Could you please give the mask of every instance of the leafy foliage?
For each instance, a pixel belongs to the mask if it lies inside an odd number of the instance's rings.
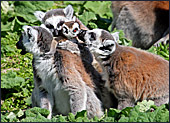
[[[2,119],[2,122],[47,122],[169,122],[169,112],[167,108],[168,106],[167,104],[162,105],[159,107],[155,106],[153,101],[144,101],[140,103],[139,103],[134,107],[126,107],[125,109],[121,110],[114,109],[110,108],[108,111],[106,110],[104,115],[101,118],[95,117],[91,119],[88,119],[87,114],[88,113],[84,110],[80,112],[79,112],[75,115],[71,113],[70,112],[67,116],[57,115],[52,117],[52,119],[47,119],[47,117],[49,113],[49,111],[45,109],[43,109],[36,107],[26,110],[27,111],[20,110],[16,113],[10,112],[10,113],[5,115],[1,115]],[[144,105],[147,107],[147,103],[151,104],[147,110],[142,110],[146,108],[142,106]]]
[[[78,17],[89,29],[97,28],[101,28],[110,31],[111,28],[112,14],[110,9],[111,1],[71,1],[2,1],[1,4],[1,121],[4,122],[69,122],[133,122],[138,122],[142,121],[151,122],[169,122],[169,105],[163,105],[159,107],[155,106],[152,102],[143,101],[142,103],[138,103],[134,108],[128,107],[122,110],[112,109],[106,110],[104,115],[100,118],[96,117],[92,119],[88,119],[86,111],[79,112],[75,115],[70,113],[66,116],[59,115],[53,116],[51,120],[47,119],[47,115],[50,113],[45,109],[41,109],[37,107],[31,109],[31,94],[34,86],[33,81],[32,58],[32,54],[20,55],[20,51],[16,47],[16,42],[18,41],[21,34],[21,27],[24,25],[40,25],[40,22],[34,17],[33,12],[38,10],[39,11],[43,11],[45,12],[51,9],[59,8],[63,8],[70,4],[73,6],[74,11],[74,15]],[[160,44],[160,47],[152,47],[147,51],[157,54],[161,56],[167,60],[169,60],[169,44],[165,45]],[[119,35],[120,39],[118,43],[122,45],[131,46],[133,41],[127,39],[124,36],[124,31],[115,29],[113,32],[119,31]]]

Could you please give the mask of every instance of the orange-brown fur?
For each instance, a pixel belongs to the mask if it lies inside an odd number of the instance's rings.
[[[66,68],[69,72],[68,75],[69,73],[72,77],[75,73],[74,74],[74,69],[72,68],[75,68],[80,74],[83,80],[89,87],[94,88],[94,85],[89,75],[86,71],[81,60],[81,59],[82,58],[77,55],[65,50],[57,50],[62,54],[63,58],[62,60],[65,70]]]
[[[150,100],[148,99],[155,100],[156,106],[157,105],[159,105],[163,103],[168,103],[166,102],[162,102],[159,98],[165,99],[164,98],[164,97],[169,99],[169,62],[160,57],[157,56],[147,52],[130,47],[118,46],[116,50],[107,62],[108,65],[105,68],[109,71],[107,71],[110,75],[114,75],[113,76],[109,78],[110,82],[109,84],[110,88],[109,89],[114,93],[118,100],[118,101],[122,99],[130,99],[130,103],[132,104],[138,101],[145,100],[145,99]],[[123,107],[129,106],[134,106],[132,105],[126,105],[126,103]],[[117,107],[121,110],[122,107]],[[107,68],[111,67],[111,69]],[[157,98],[159,101],[156,100]]]

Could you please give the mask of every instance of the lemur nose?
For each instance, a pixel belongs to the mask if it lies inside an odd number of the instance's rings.
[[[56,29],[54,29],[53,35],[56,36],[58,36],[58,30]]]
[[[84,35],[85,37],[86,31],[87,30],[80,30],[79,34],[77,35],[79,39],[83,41],[84,42],[85,42]]]
[[[89,43],[88,46],[92,46],[92,43]]]

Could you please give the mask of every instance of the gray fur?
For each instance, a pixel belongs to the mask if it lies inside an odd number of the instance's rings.
[[[80,40],[78,40],[75,38],[73,39],[72,39],[59,43],[57,47],[63,49],[63,50],[67,50],[71,52],[76,54],[81,57],[82,61],[87,73],[90,75],[96,87],[96,94],[101,101],[104,109],[115,108],[117,107],[117,101],[114,95],[109,92],[105,86],[104,88],[105,82],[102,78],[99,72],[94,68],[97,66],[93,65],[92,66],[94,56],[91,54],[88,48],[89,47],[83,46],[86,44],[82,43],[79,43]],[[108,39],[113,40],[114,38],[113,36],[109,35],[108,34],[105,30],[102,30],[102,38],[104,39]],[[83,29],[87,30],[88,29],[83,27]],[[116,35],[115,37],[118,37],[116,32],[115,36]],[[70,29],[69,32],[71,30],[71,26],[70,25]],[[60,39],[56,40],[60,42]],[[72,24],[73,25],[71,21],[70,24]]]
[[[161,36],[169,35],[169,31],[167,34],[165,30],[169,29],[169,11],[160,9],[153,8],[154,4],[154,2],[146,1],[113,1],[112,4],[112,10],[114,18],[113,17],[112,27],[112,31],[114,28],[123,30],[125,34],[126,35],[124,36],[133,41],[132,44],[135,47],[144,49],[148,49],[155,43],[163,37]],[[169,38],[165,40],[169,40]]]
[[[48,12],[36,11],[34,13],[35,17],[39,20],[48,28],[49,28],[49,32],[50,30],[54,36],[57,36],[60,30],[61,30],[61,25],[62,27],[63,22],[68,21],[74,20],[73,19],[73,13],[74,11],[71,5],[68,5],[66,8],[62,9],[55,9],[47,11]]]
[[[158,56],[154,54],[131,47],[119,46],[115,40],[102,40],[104,35],[102,29],[95,29],[86,31],[84,35],[80,35],[83,40],[88,44],[92,44],[88,46],[93,53],[95,57],[99,62],[103,69],[102,79],[106,81],[105,85],[112,94],[117,98],[118,104],[118,109],[122,109],[126,107],[131,107],[135,105],[137,101],[148,100],[153,100],[157,106],[164,104],[169,102],[169,62]],[[95,40],[90,41],[91,35],[92,32],[96,34]],[[111,52],[108,52],[111,46]],[[113,35],[117,37],[117,34]],[[117,38],[112,37],[116,40]],[[109,34],[111,35],[108,31],[107,33]]]
[[[84,67],[79,67],[82,69],[81,70],[76,67],[80,64],[81,66],[81,58],[78,56],[67,51],[57,49],[54,53],[48,54],[44,54],[47,53],[43,50],[35,52],[37,54],[34,54],[34,51],[29,51],[27,46],[33,46],[26,44],[28,45],[24,45],[28,52],[31,52],[33,55],[34,83],[35,87],[32,94],[32,102],[33,106],[37,106],[39,107],[49,109],[50,113],[48,117],[49,119],[53,116],[51,115],[60,114],[66,115],[70,112],[76,114],[78,111],[87,110],[88,117],[91,118],[95,116],[101,117],[103,114],[100,100],[96,97],[93,86],[94,86],[93,82],[92,82],[90,77],[86,72]],[[37,41],[32,42],[39,47],[38,48],[38,49],[42,49],[43,43],[47,43],[46,42],[45,38],[40,38],[42,39],[41,41],[42,45],[38,45]],[[35,30],[39,31],[37,37],[41,37],[38,35],[42,33],[46,30],[44,29],[38,29],[33,27]],[[33,28],[27,26],[27,28],[25,28],[25,33],[27,33],[26,29],[31,28]],[[51,45],[47,45],[47,48],[51,48]],[[64,60],[68,60],[71,62],[64,62]],[[47,30],[48,34],[50,40],[50,34]],[[54,40],[52,41],[48,41],[48,43],[53,42]],[[29,43],[29,40],[28,42],[22,41],[25,43]],[[71,59],[71,57],[76,58],[76,59]],[[79,62],[73,60],[79,60]],[[85,75],[81,73],[85,73],[87,75]],[[40,54],[38,56],[38,53],[42,53]],[[25,41],[26,37],[24,37]],[[77,62],[77,64],[73,64],[76,63]],[[87,81],[84,80],[86,79]]]

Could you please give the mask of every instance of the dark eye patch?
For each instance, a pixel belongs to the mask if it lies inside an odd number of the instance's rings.
[[[54,29],[54,26],[50,24],[46,24],[46,27],[50,29]]]
[[[113,44],[105,46],[98,48],[101,50],[107,50],[111,51],[113,46],[115,45]]]
[[[28,27],[27,32],[29,38],[32,37],[30,33],[30,29]]]
[[[57,25],[58,28],[64,24],[64,21],[60,21]]]
[[[76,28],[72,31],[75,33],[78,29],[79,28]]]
[[[64,33],[68,34],[68,29],[66,27],[62,27],[66,30],[65,31]]]
[[[89,40],[91,41],[96,40],[96,34],[92,32],[90,32],[89,35],[90,35],[90,39]]]

